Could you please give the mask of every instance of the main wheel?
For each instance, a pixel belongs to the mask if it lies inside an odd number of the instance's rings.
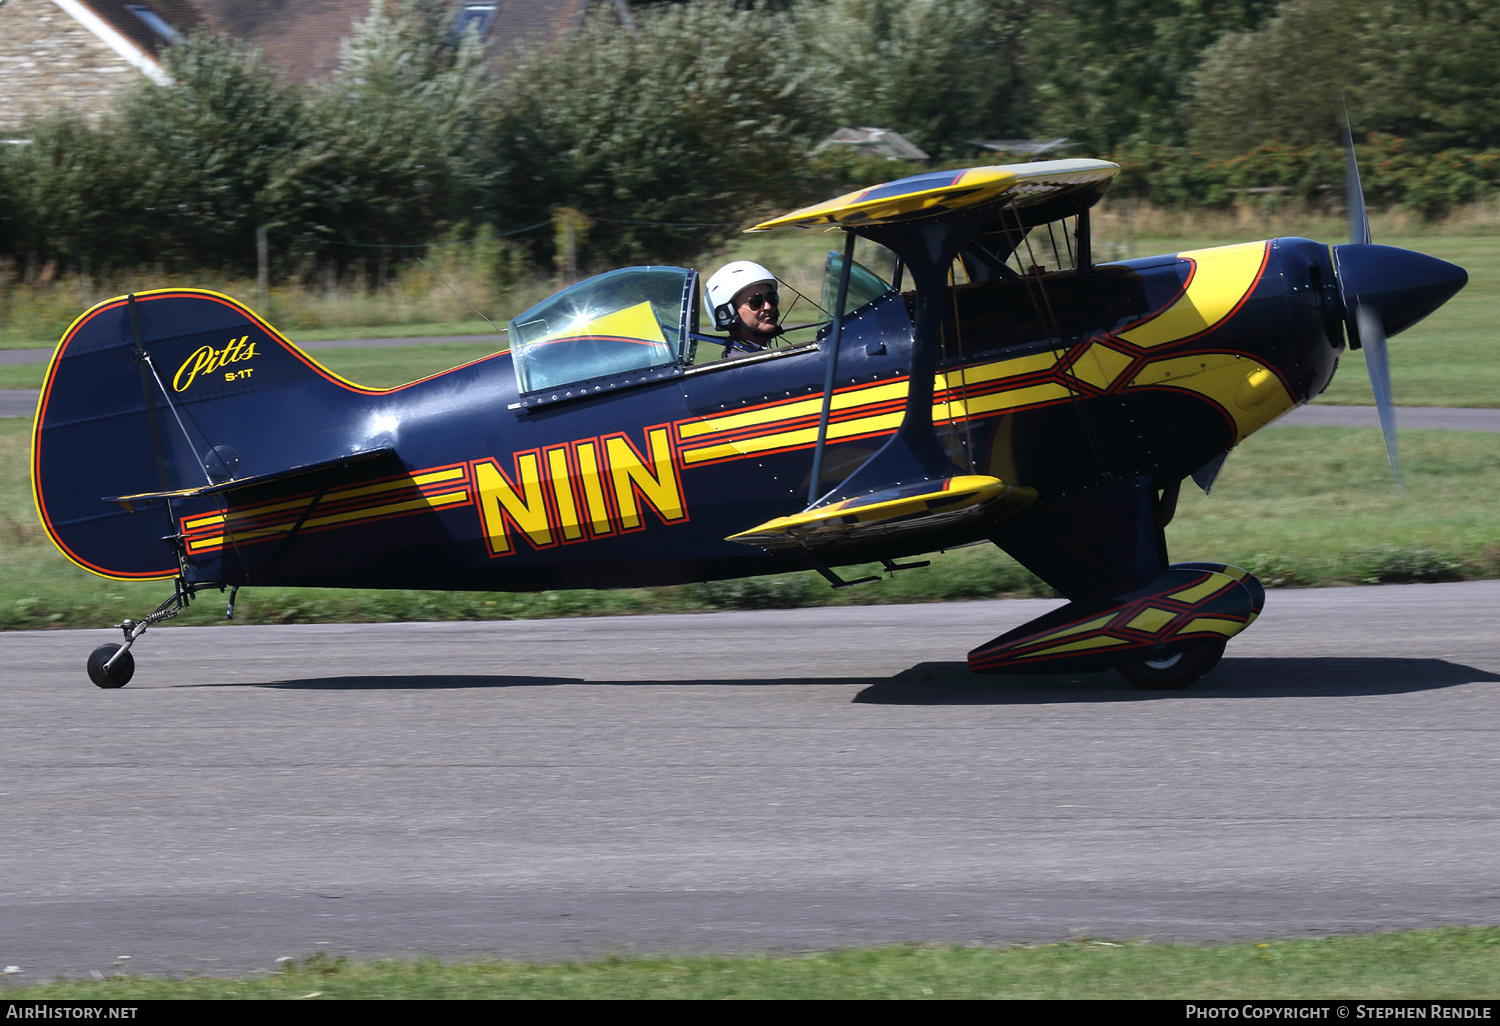
[[[134,670],[133,655],[127,651],[110,667],[106,670],[105,665],[122,646],[117,644],[106,644],[98,647],[91,654],[87,663],[89,678],[101,689],[115,689],[123,687],[132,678]]]
[[[1214,667],[1223,655],[1225,643],[1221,641],[1204,641],[1192,645],[1164,659],[1133,662],[1118,665],[1115,670],[1133,687],[1143,690],[1180,690],[1189,687]]]

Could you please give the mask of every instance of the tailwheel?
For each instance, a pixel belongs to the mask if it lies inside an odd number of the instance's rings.
[[[89,677],[96,686],[103,689],[115,689],[123,687],[134,675],[134,661],[130,650],[138,638],[152,625],[176,616],[185,608],[199,586],[179,578],[173,595],[142,620],[126,619],[116,625],[124,634],[124,644],[106,644],[98,647],[90,655],[87,665]],[[231,595],[231,614],[233,600]]]
[[[106,644],[98,647],[90,655],[87,665],[89,678],[101,689],[115,689],[123,687],[132,678],[134,671],[134,660],[129,651],[122,651],[124,646],[116,644]]]
[[[1165,658],[1122,663],[1114,668],[1132,686],[1141,690],[1179,690],[1186,689],[1211,670],[1218,663],[1225,649],[1225,642],[1208,640],[1195,643]]]

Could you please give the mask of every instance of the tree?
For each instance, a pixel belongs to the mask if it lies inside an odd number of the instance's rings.
[[[59,260],[99,274],[112,265],[131,265],[151,257],[151,248],[140,223],[140,163],[127,138],[109,123],[96,127],[74,112],[60,111],[29,122],[25,129],[29,143],[4,147],[0,155],[0,249],[25,261]]]
[[[1272,139],[1292,145],[1334,141],[1342,132],[1341,91],[1346,96],[1350,121],[1357,137],[1373,131],[1406,138],[1421,153],[1456,147],[1482,148],[1500,145],[1500,67],[1493,56],[1500,50],[1500,9],[1467,0],[1427,0],[1371,4],[1362,0],[1286,0],[1275,17],[1254,31],[1226,36],[1208,49],[1195,77],[1191,127],[1194,142],[1215,154],[1236,153]]]
[[[472,32],[457,41],[450,36],[448,5],[440,0],[375,0],[369,17],[357,25],[334,80],[315,95],[311,111],[314,140],[300,156],[295,177],[286,186],[287,205],[298,207],[309,232],[332,241],[413,245],[435,238],[456,222],[472,217],[488,181],[484,150],[495,94],[480,44]]]
[[[1379,131],[1406,138],[1424,152],[1456,147],[1482,148],[1500,146],[1500,8],[1473,0],[1388,0],[1372,6],[1366,24],[1362,56],[1359,122],[1365,131]]]
[[[1225,32],[1252,29],[1275,10],[1277,0],[1114,0],[1105,4],[1089,0],[1053,0],[1029,23],[1027,61],[1034,86],[1040,129],[1084,142],[1098,153],[1110,152],[1127,143],[1181,144],[1187,134],[1186,106],[1190,80],[1202,50]]]
[[[161,86],[144,79],[121,104],[118,141],[135,153],[141,174],[136,219],[141,229],[161,239],[160,260],[180,267],[254,267],[256,227],[283,223],[293,215],[285,206],[286,186],[309,135],[302,97],[261,62],[258,50],[202,31],[166,51],[165,67],[172,81]]]
[[[493,206],[495,223],[521,225],[547,220],[558,206],[576,209],[594,220],[587,256],[597,263],[642,259],[685,259],[724,235],[757,204],[789,200],[804,179],[812,111],[805,73],[783,57],[791,46],[789,19],[773,11],[736,11],[717,1],[638,8],[632,30],[623,30],[606,9],[554,48],[534,47],[524,55],[503,86],[507,101],[496,139],[499,180]],[[550,232],[532,236],[537,260],[551,259]]]
[[[1291,0],[1281,6],[1276,15],[1253,31],[1227,34],[1207,48],[1191,82],[1190,139],[1195,146],[1214,156],[1230,156],[1271,140],[1295,147],[1338,140],[1342,131],[1341,95],[1347,98],[1352,116],[1363,123],[1363,62],[1367,57],[1365,16],[1369,5],[1362,0]]]
[[[940,161],[969,150],[964,140],[978,136],[1019,133],[1029,118],[1025,82],[1019,62],[1027,7],[1017,2],[975,0],[830,0],[798,9],[795,60],[808,68],[823,112],[822,127],[827,130],[845,126],[875,126],[895,129]]]

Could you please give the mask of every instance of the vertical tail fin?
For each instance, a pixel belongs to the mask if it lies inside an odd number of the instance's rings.
[[[376,390],[353,385],[327,371],[245,307],[227,297],[207,291],[178,289],[143,293],[106,301],[85,312],[61,339],[45,378],[32,440],[32,485],[40,519],[52,539],[70,559],[94,573],[117,579],[161,579],[178,573],[177,557],[163,539],[176,531],[159,508],[132,514],[102,497],[194,488],[332,458],[349,451],[344,438],[354,414]]]

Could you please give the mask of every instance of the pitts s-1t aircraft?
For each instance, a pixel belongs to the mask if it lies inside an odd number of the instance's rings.
[[[360,387],[333,375],[238,302],[207,291],[169,288],[102,302],[77,319],[59,343],[42,391],[33,440],[34,493],[43,525],[76,564],[110,579],[175,579],[174,596],[89,658],[89,676],[100,688],[122,687],[133,674],[132,643],[203,590],[259,585],[494,590],[616,587],[702,581],[814,568],[838,586],[837,567],[896,559],[989,539],[1067,598],[1067,604],[970,652],[977,673],[1117,671],[1138,688],[1182,689],[1201,677],[1260,612],[1265,591],[1249,572],[1217,563],[1170,564],[1164,534],[1185,478],[1208,488],[1227,454],[1247,436],[1325,389],[1345,345],[1364,346],[1387,414],[1384,340],[1429,314],[1467,282],[1463,269],[1420,254],[1371,244],[1357,185],[1351,190],[1352,242],[1333,247],[1293,237],[1100,265],[1091,260],[1089,214],[1119,169],[1106,161],[1074,159],[921,174],[796,211],[750,229],[842,228],[844,253],[829,253],[822,304],[831,315],[811,343],[724,359],[726,339],[700,334],[698,273],[660,265],[611,271],[572,286],[510,321],[510,350],[392,390]],[[884,246],[896,256],[891,283],[853,261],[856,237]]]

